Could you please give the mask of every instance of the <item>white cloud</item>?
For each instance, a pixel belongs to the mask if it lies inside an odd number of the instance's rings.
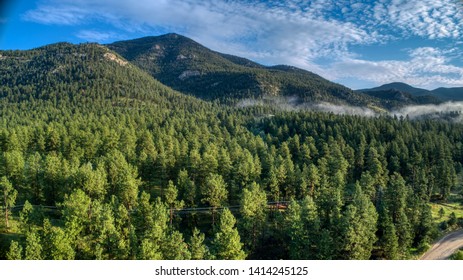
[[[74,6],[68,6],[53,5],[49,6],[41,6],[37,9],[28,11],[23,15],[23,19],[44,24],[49,24],[72,25],[78,24],[86,19],[88,15],[88,10],[84,9]]]
[[[376,18],[391,26],[399,29],[406,34],[422,36],[432,39],[439,38],[457,38],[461,35],[460,31],[463,26],[461,21],[462,15],[462,6],[459,1],[449,0],[442,0],[438,1],[432,0],[418,0],[414,1],[404,0],[393,0],[386,4],[382,1],[376,4],[375,10],[377,11]]]
[[[265,97],[262,99],[242,99],[235,105],[239,108],[257,106],[271,106],[279,109],[285,111],[309,111],[326,112],[341,115],[356,115],[360,116],[373,117],[378,115],[376,112],[368,108],[363,107],[351,106],[345,104],[341,105],[326,102],[312,103],[301,103],[299,98],[296,96],[289,96],[283,97],[280,96],[276,97]]]
[[[115,40],[119,38],[119,37],[116,33],[112,32],[102,32],[94,30],[81,30],[76,34],[76,38],[77,37],[90,42],[106,42],[110,40]]]
[[[403,116],[407,116],[411,118],[416,118],[424,115],[440,113],[459,112],[463,112],[463,102],[447,102],[442,104],[434,105],[425,105],[407,106],[399,109],[395,111],[391,112],[391,115]],[[461,115],[460,117],[459,119],[461,119]]]
[[[409,59],[401,61],[395,60],[372,61],[357,59],[345,59],[341,62],[334,63],[329,67],[337,78],[355,78],[360,77],[364,80],[381,84],[398,81],[429,89],[433,89],[442,86],[463,86],[463,68],[449,64],[449,60],[446,55],[455,51],[455,49],[449,50],[444,50],[428,47],[417,48],[409,51]]]

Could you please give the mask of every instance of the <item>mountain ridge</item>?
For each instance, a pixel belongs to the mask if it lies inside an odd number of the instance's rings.
[[[151,36],[103,45],[95,43],[74,44],[63,42],[48,45],[26,51],[1,51],[0,54],[16,54],[33,64],[22,76],[19,80],[39,76],[48,81],[50,74],[42,74],[52,71],[55,76],[62,74],[63,81],[77,83],[71,79],[74,71],[91,76],[105,75],[106,79],[116,79],[110,75],[121,75],[119,70],[113,73],[104,69],[111,66],[103,66],[101,72],[92,73],[85,69],[89,65],[95,66],[103,60],[125,67],[132,68],[137,74],[143,76],[146,84],[157,83],[166,87],[161,92],[176,91],[178,95],[188,95],[209,101],[217,100],[226,104],[237,105],[242,99],[283,98],[278,101],[291,100],[291,106],[300,107],[305,104],[328,103],[334,104],[383,109],[392,109],[408,105],[435,104],[440,102],[437,98],[437,94],[418,95],[423,89],[415,88],[403,83],[394,83],[371,89],[354,91],[342,85],[330,81],[314,73],[289,65],[265,66],[247,59],[228,54],[223,54],[209,49],[189,38],[173,33],[159,36]],[[453,95],[457,93],[440,88],[441,95]],[[2,84],[14,87],[14,82],[4,80]],[[71,60],[77,68],[69,73]],[[4,68],[2,74],[11,76],[12,72]],[[111,92],[98,94],[109,95],[104,98],[110,98]],[[21,71],[22,67],[19,63],[16,70]],[[119,88],[110,91],[117,94]],[[397,87],[403,90],[387,89]],[[148,77],[155,82],[147,82]],[[97,58],[93,57],[96,53],[100,54]],[[27,73],[32,69],[34,73]],[[0,59],[6,60],[8,56]]]
[[[396,90],[402,92],[404,92],[409,93],[416,96],[429,94],[431,92],[428,90],[414,87],[408,84],[401,82],[391,82],[393,83],[384,84],[380,86],[372,88],[358,90],[358,91],[363,92],[379,91]]]
[[[360,94],[342,85],[329,81],[314,73],[291,66],[283,65],[265,66],[247,59],[214,51],[186,37],[172,33],[166,35],[145,37],[132,40],[115,42],[106,46],[141,68],[148,72],[161,82],[179,91],[208,100],[221,100],[251,98],[257,98],[265,96],[297,96],[303,102],[315,102],[320,101],[361,106],[365,106],[376,101],[366,95]]]
[[[371,95],[374,91],[378,97],[382,91],[384,97],[387,95],[388,91],[398,91],[403,93],[407,93],[416,97],[423,97],[427,96],[427,98],[436,98],[442,101],[463,101],[463,87],[441,87],[431,90],[414,87],[408,84],[401,82],[394,82],[392,83],[384,84],[380,86],[372,88],[356,90],[359,92],[370,94]]]

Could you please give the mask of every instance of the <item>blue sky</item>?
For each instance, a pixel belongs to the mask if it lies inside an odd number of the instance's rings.
[[[309,1],[295,0],[269,1],[255,0],[140,0],[135,1],[119,0],[14,0],[0,6],[0,49],[27,49],[60,41],[109,43],[115,41],[174,32],[187,36],[214,50],[248,58],[266,65],[285,64],[296,66],[316,73],[330,80],[341,83],[354,89],[370,87],[391,82],[405,82],[415,86],[431,89],[443,86],[448,87],[463,86],[463,3],[457,0],[315,0]]]

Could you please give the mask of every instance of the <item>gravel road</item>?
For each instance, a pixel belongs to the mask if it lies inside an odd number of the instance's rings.
[[[445,236],[433,245],[421,258],[421,260],[444,260],[451,256],[454,252],[463,246],[463,230],[459,230],[451,233]]]

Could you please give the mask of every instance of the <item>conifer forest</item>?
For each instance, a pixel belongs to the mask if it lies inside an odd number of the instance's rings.
[[[381,113],[388,109],[380,99],[359,93],[317,78],[299,88],[304,102],[317,100],[377,108],[379,113],[375,117],[306,110],[285,110],[264,102],[251,106],[237,106],[243,95],[257,99],[276,84],[289,92],[304,81],[304,75],[291,68],[266,69],[253,66],[244,72],[244,62],[235,57],[220,57],[234,64],[234,80],[220,68],[215,76],[210,75],[194,86],[169,84],[178,74],[167,75],[164,64],[147,70],[143,63],[149,60],[139,56],[132,62],[128,53],[117,53],[117,46],[60,43],[26,51],[0,51],[0,259],[55,260],[85,259],[162,260],[306,259],[317,260],[352,259],[418,259],[440,235],[463,225],[461,212],[440,205],[459,205],[462,198],[461,179],[463,159],[463,124],[449,116],[414,118]],[[217,79],[227,81],[220,90],[200,91],[205,83],[213,84]],[[219,66],[213,63],[197,70],[204,73]],[[249,77],[258,77],[261,87],[248,86],[256,82]],[[221,92],[228,92],[225,98],[217,98]],[[235,93],[232,84],[241,86]]]

